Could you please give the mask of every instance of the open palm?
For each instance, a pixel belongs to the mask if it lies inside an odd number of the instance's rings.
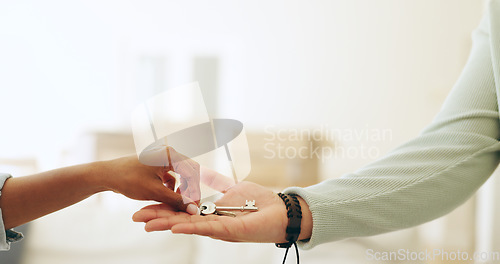
[[[212,215],[205,216],[197,215],[191,215],[187,213],[174,210],[171,206],[164,204],[160,204],[148,206],[140,210],[134,214],[133,220],[137,222],[146,222],[145,231],[153,231],[170,230],[174,233],[193,234],[211,237],[217,239],[234,242],[285,242],[285,232],[288,221],[286,214],[286,207],[280,198],[270,190],[257,184],[246,182],[241,182],[226,191],[223,197],[215,203],[219,206],[240,206],[244,205],[246,200],[255,200],[259,211],[251,212],[246,212],[234,211],[237,215],[236,217]]]

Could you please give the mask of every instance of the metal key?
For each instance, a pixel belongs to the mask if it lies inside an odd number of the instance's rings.
[[[236,214],[232,212],[226,211],[220,211],[216,210],[214,214],[216,214],[221,216],[225,216],[236,217]]]
[[[204,202],[200,207],[201,214],[204,215],[213,214],[226,215],[231,214],[229,215],[234,215],[234,213],[228,212],[223,210],[235,210],[246,211],[244,210],[257,211],[258,209],[259,208],[255,206],[255,200],[251,201],[247,200],[244,206],[235,207],[225,206],[217,206],[212,202]]]

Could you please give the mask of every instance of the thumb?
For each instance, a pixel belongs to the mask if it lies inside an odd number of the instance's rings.
[[[162,183],[156,184],[153,190],[153,195],[152,199],[156,201],[164,203],[172,207],[173,210],[184,211],[192,215],[199,214],[199,210],[195,203],[187,197],[181,195],[166,187]]]

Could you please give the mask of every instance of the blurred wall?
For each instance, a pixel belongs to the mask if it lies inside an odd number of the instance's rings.
[[[267,126],[320,128],[321,124],[336,128],[361,129],[392,129],[392,139],[387,142],[372,142],[382,153],[413,136],[430,121],[459,74],[471,45],[470,34],[478,23],[482,12],[482,2],[473,0],[435,0],[401,1],[393,0],[283,1],[50,1],[16,1],[0,3],[0,90],[2,99],[0,121],[6,128],[0,141],[3,156],[36,154],[47,161],[40,165],[42,169],[57,165],[47,157],[51,150],[60,148],[73,139],[75,133],[90,128],[129,129],[130,110],[141,100],[157,92],[140,83],[140,62],[143,57],[165,58],[165,89],[193,81],[192,62],[197,56],[216,56],[220,59],[218,88],[219,116],[239,119],[249,128],[261,130]],[[333,172],[339,175],[367,162],[361,158],[347,163],[341,161]]]
[[[166,89],[197,80],[201,74],[197,63],[211,57],[218,70],[210,73],[218,78],[206,86],[202,77],[200,85],[216,95],[210,100],[217,102],[214,116],[241,120],[248,130],[259,133],[279,130],[292,133],[296,129],[310,129],[324,133],[336,128],[342,135],[326,141],[337,148],[354,150],[354,155],[341,154],[321,161],[321,178],[333,178],[354,170],[416,135],[433,117],[456,80],[467,58],[471,43],[470,34],[480,21],[484,1],[470,0],[392,0],[228,1],[167,1],[153,0],[95,1],[4,1],[0,3],[0,120],[3,129],[0,139],[0,158],[35,157],[41,170],[61,166],[60,153],[74,142],[78,135],[89,130],[129,131],[130,112],[140,101]],[[369,240],[350,240],[334,246],[340,248],[352,242],[358,248],[358,257],[362,256],[363,245],[391,248],[410,245],[417,234],[413,229]],[[308,254],[322,263],[332,253],[332,247],[325,246]],[[379,140],[363,136],[376,131],[390,131]],[[363,155],[363,149],[372,149],[375,155]],[[359,137],[341,138],[348,133],[358,133]],[[427,228],[432,233],[450,222],[445,222],[436,228]]]

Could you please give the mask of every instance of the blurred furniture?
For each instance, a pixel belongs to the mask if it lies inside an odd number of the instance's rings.
[[[319,179],[319,165],[318,156],[309,154],[322,143],[308,138],[293,139],[286,134],[281,137],[283,140],[265,133],[252,132],[247,134],[251,163],[251,171],[247,180],[272,188],[283,188],[289,186],[299,186],[304,187],[318,183]]]

